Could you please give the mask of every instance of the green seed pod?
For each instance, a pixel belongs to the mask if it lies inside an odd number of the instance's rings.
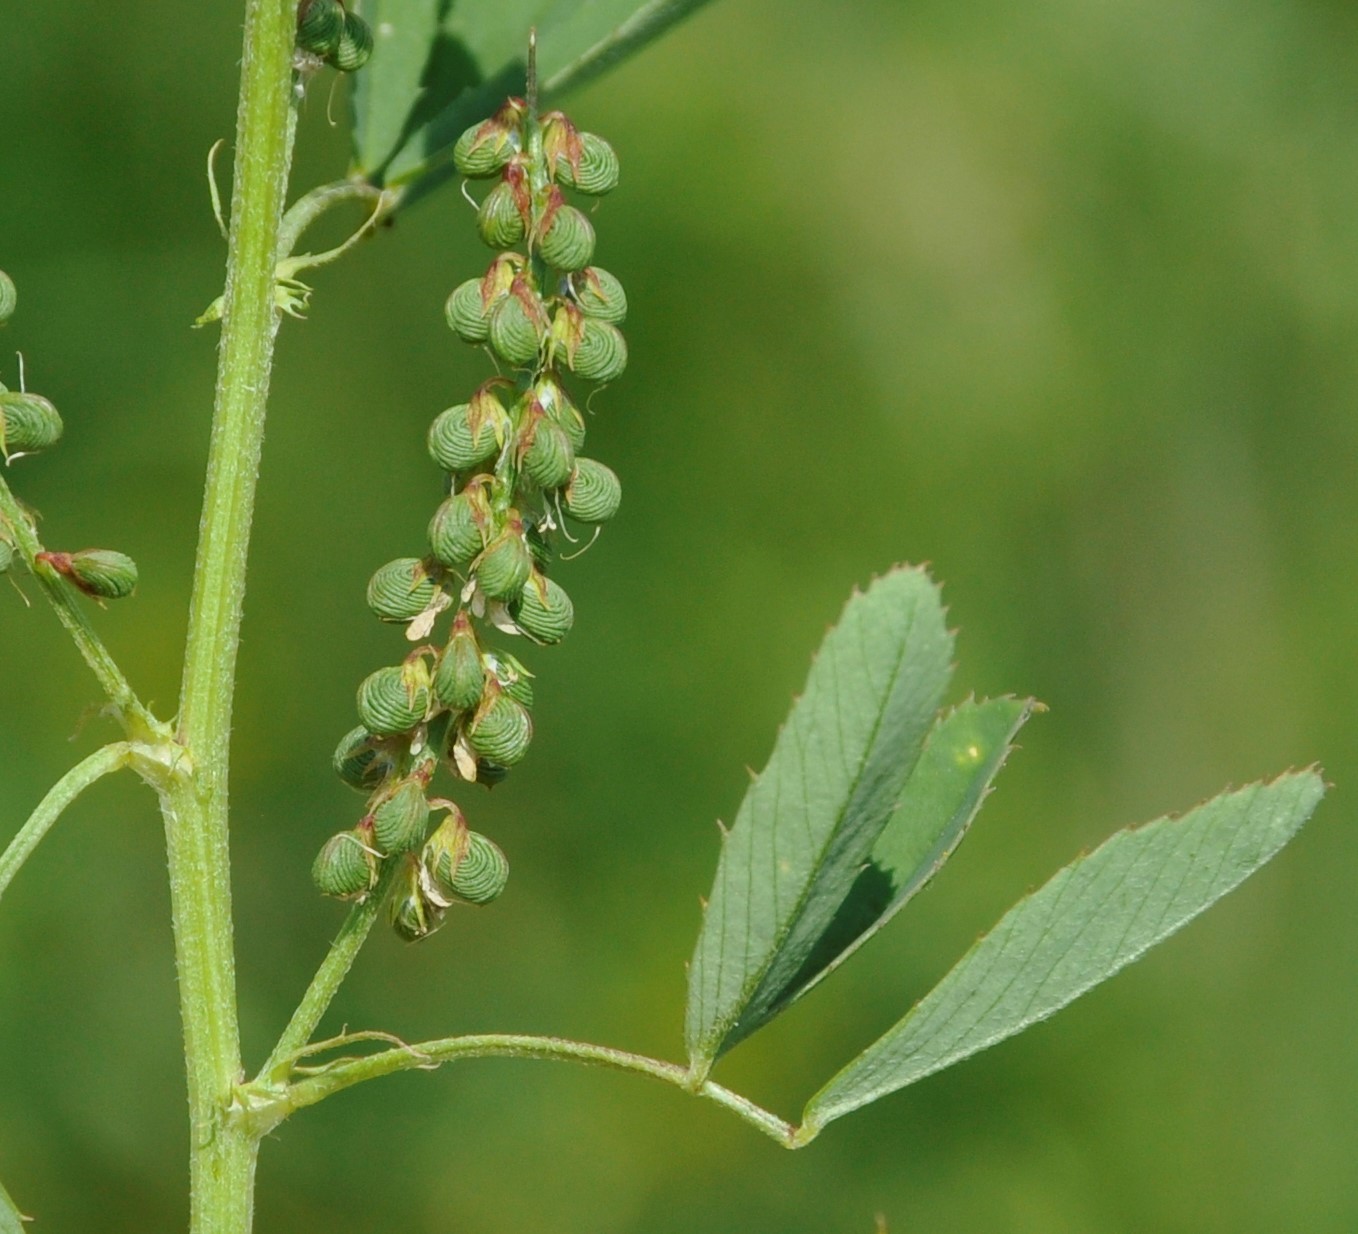
[[[496,687],[492,687],[487,694],[487,698],[466,732],[469,744],[476,753],[502,767],[512,767],[524,757],[531,741],[533,726],[528,710]]]
[[[13,561],[14,555],[13,547],[5,540],[0,537],[0,574],[6,573],[9,569]]]
[[[614,325],[591,317],[585,317],[577,344],[568,354],[568,364],[572,371],[584,379],[601,383],[611,382],[621,375],[627,364],[627,348],[622,334]]]
[[[430,809],[425,793],[426,781],[418,776],[412,776],[399,784],[372,812],[373,835],[377,848],[385,854],[409,851],[418,847],[425,839]]]
[[[401,558],[388,563],[377,570],[367,586],[367,602],[371,610],[383,621],[405,622],[412,620],[430,608],[439,592],[424,562],[414,558]]]
[[[473,125],[465,130],[454,145],[453,160],[459,174],[469,178],[487,178],[502,170],[521,147],[522,139],[518,124],[518,115],[508,116],[508,105],[492,119]]]
[[[4,271],[0,269],[0,325],[5,324],[13,314],[17,306],[17,289],[9,275]]]
[[[428,436],[429,457],[443,470],[453,473],[469,470],[491,459],[501,447],[500,435],[508,421],[508,414],[491,394],[489,399],[499,411],[499,416],[481,414],[473,416],[472,405],[462,404],[445,410],[432,422]]]
[[[593,459],[577,458],[575,473],[564,494],[565,512],[579,522],[592,524],[603,523],[614,517],[620,505],[621,489],[620,481],[615,473],[605,465]]]
[[[130,557],[117,551],[94,549],[74,553],[44,552],[37,554],[36,560],[44,563],[68,579],[80,590],[90,596],[101,599],[121,599],[131,595],[135,588],[138,576],[136,564]]]
[[[393,898],[390,911],[390,922],[397,935],[407,942],[417,942],[427,937],[439,928],[443,921],[443,911],[425,899],[416,883],[412,883],[411,888]]]
[[[551,222],[539,245],[541,256],[552,265],[563,271],[578,271],[587,266],[593,255],[595,244],[594,229],[584,214],[573,206],[561,205],[552,214]]]
[[[466,711],[475,708],[479,702],[484,688],[485,674],[479,644],[466,611],[460,611],[454,621],[450,639],[440,655],[434,675],[433,686],[435,696],[441,704],[455,711]]]
[[[553,490],[562,486],[570,479],[574,469],[575,455],[566,432],[544,416],[533,423],[531,439],[523,455],[523,469],[543,490]]]
[[[627,312],[627,298],[621,282],[609,272],[600,267],[591,266],[580,271],[571,278],[571,287],[578,305],[586,316],[613,324],[619,324],[625,319]]]
[[[358,690],[357,705],[360,720],[371,733],[380,736],[390,736],[406,732],[423,722],[431,702],[428,670],[422,659],[400,665],[379,669],[363,681]]]
[[[376,877],[377,859],[370,850],[370,838],[360,829],[335,834],[323,846],[316,858],[311,871],[314,884],[323,894],[345,900],[360,899],[371,889]]]
[[[466,851],[454,870],[448,888],[456,899],[475,905],[484,905],[496,899],[505,889],[509,875],[508,861],[501,849],[486,837],[476,832],[469,832]]]
[[[534,523],[530,523],[525,529],[525,535],[530,551],[534,567],[544,571],[551,563],[553,556],[553,548],[549,530]]]
[[[426,897],[440,907],[447,907],[457,898],[452,886],[456,873],[470,846],[470,835],[462,812],[453,803],[443,803],[449,811],[448,817],[437,827],[422,849],[420,859],[423,875],[421,883]]]
[[[510,606],[511,616],[523,632],[537,643],[549,645],[559,643],[570,630],[574,618],[573,605],[566,591],[552,580],[537,573],[525,586],[517,602]]]
[[[322,59],[329,59],[335,54],[344,31],[345,23],[345,10],[339,0],[308,0],[299,11],[297,38],[298,47]]]
[[[50,401],[38,395],[19,392],[2,391],[0,395],[0,451],[7,459],[15,454],[36,452],[54,445],[62,436],[63,428],[61,417]]]
[[[481,552],[484,544],[484,531],[490,515],[479,487],[467,489],[447,499],[439,506],[429,526],[428,537],[434,555],[443,565],[453,568],[463,567]]]
[[[358,790],[371,793],[394,771],[395,765],[390,753],[373,734],[360,725],[342,737],[332,757],[334,770],[345,783]]]
[[[554,172],[556,180],[564,186],[592,196],[603,196],[618,186],[620,169],[616,153],[607,141],[591,133],[579,133],[577,150],[572,152],[576,157],[561,157],[556,160]]]
[[[583,447],[586,433],[584,419],[558,381],[550,374],[546,374],[538,380],[525,397],[531,400],[530,410],[537,409],[544,413],[565,432],[573,450],[578,451]]]
[[[481,205],[478,212],[478,231],[484,242],[494,249],[509,249],[525,240],[526,224],[520,209],[514,188],[508,181],[503,181],[493,188]]]
[[[487,667],[494,677],[502,692],[526,708],[532,708],[534,701],[534,692],[531,682],[533,675],[517,658],[510,654],[502,652],[491,652],[486,655]]]
[[[526,542],[521,521],[515,514],[500,533],[484,551],[475,566],[476,577],[483,592],[492,599],[510,600],[516,597],[529,577],[532,567],[531,552]]]
[[[489,332],[489,316],[483,298],[483,279],[469,279],[453,290],[445,304],[445,315],[448,325],[459,338],[466,342],[474,344],[485,342]]]
[[[524,303],[525,296],[521,293],[508,295],[497,304],[490,317],[489,340],[495,351],[509,364],[517,366],[529,364],[538,357],[543,341],[545,318],[535,296],[530,300],[531,308]]]
[[[351,12],[347,12],[344,17],[343,29],[334,51],[327,59],[339,71],[348,73],[357,71],[366,64],[373,51],[373,35],[370,27],[362,18]]]

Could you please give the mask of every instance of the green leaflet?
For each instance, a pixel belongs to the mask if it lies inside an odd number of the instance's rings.
[[[375,33],[375,49],[371,60],[354,84],[355,172],[388,187],[409,186],[407,202],[453,173],[449,157],[453,143],[465,128],[490,115],[508,94],[523,94],[529,29],[537,25],[540,92],[545,103],[601,72],[651,41],[705,0],[370,0],[363,10]]]
[[[830,1121],[996,1043],[1053,1014],[1187,923],[1273,856],[1310,816],[1325,791],[1320,775],[1308,770],[1219,796],[1178,818],[1165,818],[1118,833],[1092,853],[1073,862],[1009,912],[904,1019],[834,1077],[808,1102],[799,1141],[805,1143]]]
[[[836,918],[888,821],[916,761],[948,680],[952,647],[936,587],[922,570],[898,568],[849,601],[839,624],[826,636],[801,696],[779,735],[765,771],[751,785],[724,844],[712,894],[690,970],[686,1039],[695,1076],[704,1074],[718,1055],[765,1023],[807,983],[806,962]]]
[[[0,1184],[0,1234],[23,1234],[23,1224],[25,1219],[14,1204],[4,1187]]]

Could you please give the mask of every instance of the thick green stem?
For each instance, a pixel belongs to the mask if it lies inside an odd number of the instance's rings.
[[[116,743],[100,749],[78,764],[54,785],[0,856],[0,897],[16,873],[63,812],[81,792],[101,778],[128,765],[132,760],[132,747],[126,743]]]
[[[720,1104],[786,1147],[793,1147],[797,1128],[740,1095],[708,1080],[695,1090],[686,1067],[611,1048],[557,1038],[522,1035],[493,1034],[442,1039],[405,1046],[354,1059],[338,1061],[291,1085],[281,1097],[270,1103],[253,1103],[247,1118],[269,1129],[295,1110],[316,1103],[337,1092],[364,1081],[403,1070],[435,1068],[443,1063],[472,1058],[505,1058],[568,1061],[646,1075]]]
[[[191,1125],[191,1234],[243,1234],[250,1229],[255,1141],[224,1117],[241,1073],[235,988],[228,844],[228,778],[230,730],[246,565],[278,313],[275,301],[275,263],[295,125],[291,62],[295,36],[296,0],[247,0],[222,334],[211,442],[177,733],[193,769],[162,787],[185,1045]]]

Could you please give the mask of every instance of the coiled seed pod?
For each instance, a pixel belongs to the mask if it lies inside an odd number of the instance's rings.
[[[510,654],[502,652],[491,652],[486,655],[486,663],[502,692],[526,708],[532,708],[534,701],[534,693],[531,681],[533,676],[517,658]]]
[[[561,205],[553,212],[548,228],[539,245],[539,250],[543,258],[558,269],[566,271],[577,271],[587,266],[593,255],[595,244],[594,229],[584,214],[573,206]]]
[[[554,171],[555,178],[561,185],[592,196],[603,196],[618,186],[620,169],[616,153],[606,140],[591,133],[579,133],[574,158],[569,155],[557,159]]]
[[[370,792],[379,787],[394,769],[395,765],[390,753],[371,732],[359,725],[342,738],[332,757],[332,764],[337,774],[346,784],[360,791]]]
[[[14,454],[35,452],[53,445],[62,437],[63,425],[60,415],[50,401],[40,395],[18,392],[2,391],[0,395],[0,453],[7,458]]]
[[[14,555],[13,547],[4,539],[0,537],[0,574],[6,573],[9,569],[13,561]]]
[[[438,589],[423,561],[415,558],[404,558],[394,560],[379,568],[372,577],[367,587],[367,602],[371,610],[383,621],[396,622],[408,622],[429,609],[438,594]]]
[[[567,362],[572,372],[587,380],[603,383],[611,382],[621,375],[627,364],[627,350],[624,337],[614,325],[596,318],[584,317],[578,341],[572,351],[568,352]]]
[[[470,847],[470,835],[462,812],[453,803],[443,803],[449,811],[448,817],[438,826],[425,844],[419,857],[424,876],[421,880],[422,888],[427,898],[440,907],[448,907],[457,898],[452,885],[457,869]]]
[[[463,610],[455,617],[450,639],[439,658],[434,675],[433,686],[435,696],[441,704],[454,711],[472,710],[479,702],[484,688],[485,674],[478,640],[471,626],[468,614]]]
[[[549,419],[565,432],[573,450],[578,451],[584,444],[586,430],[583,417],[572,402],[564,389],[551,373],[542,376],[524,396],[529,402],[528,414],[538,411],[546,414]]]
[[[335,834],[323,845],[312,867],[313,882],[323,894],[344,900],[359,899],[366,895],[375,880],[378,861],[370,850],[370,839],[361,828]]]
[[[17,289],[9,275],[4,271],[0,269],[0,325],[5,324],[13,314],[17,306]]]
[[[465,281],[450,294],[445,304],[445,315],[448,325],[459,338],[469,343],[476,344],[487,340],[489,328],[489,315],[483,297],[483,280],[478,278]]]
[[[613,324],[619,324],[625,319],[627,312],[627,298],[621,282],[606,270],[600,267],[591,266],[580,271],[571,278],[571,288],[577,304],[586,316]]]
[[[44,552],[37,554],[36,560],[43,562],[68,579],[85,594],[100,599],[121,599],[131,595],[137,585],[138,573],[135,562],[125,554],[111,550],[91,549],[74,553]]]
[[[512,102],[489,120],[473,125],[464,131],[453,147],[453,161],[459,173],[468,178],[487,178],[502,170],[519,150],[522,142],[517,113],[511,111]]]
[[[366,64],[373,51],[373,34],[367,23],[355,13],[347,12],[344,17],[343,29],[333,53],[327,59],[337,70],[348,73],[356,71]]]
[[[571,629],[574,617],[573,605],[566,591],[554,581],[536,573],[525,586],[517,602],[510,606],[511,615],[520,629],[537,643],[549,645],[559,643]]]
[[[539,356],[545,330],[545,320],[535,298],[530,299],[527,306],[524,301],[529,297],[520,292],[505,297],[497,304],[490,317],[488,336],[492,347],[508,363],[516,366],[529,364]]]
[[[453,568],[464,566],[481,552],[484,544],[484,529],[490,516],[479,488],[469,488],[445,500],[436,511],[427,531],[434,556],[444,565]]]
[[[478,231],[484,242],[493,248],[500,249],[512,248],[522,242],[526,234],[526,226],[514,189],[510,183],[502,181],[493,188],[481,205],[478,211]]]
[[[491,687],[487,699],[467,730],[467,739],[472,749],[479,755],[502,767],[509,768],[522,760],[531,741],[533,726],[528,710],[496,687]]]
[[[330,59],[337,51],[345,26],[345,10],[339,0],[306,0],[299,12],[297,38],[298,47],[322,59]]]
[[[379,669],[364,680],[357,693],[357,707],[360,720],[369,731],[378,736],[390,736],[406,732],[423,722],[431,702],[428,670],[422,659],[401,665]]]
[[[487,546],[475,566],[477,580],[483,592],[492,599],[509,600],[515,598],[528,578],[532,568],[531,552],[525,540],[521,520],[514,514],[498,536]]]
[[[425,899],[416,881],[413,877],[408,888],[393,898],[390,911],[390,922],[395,932],[406,942],[417,942],[427,937],[439,928],[443,920],[443,911]]]
[[[379,850],[386,854],[410,851],[422,844],[426,834],[430,807],[424,791],[426,783],[420,776],[412,776],[399,784],[372,812],[373,837]]]
[[[475,905],[488,904],[502,894],[508,882],[509,864],[502,850],[484,835],[470,831],[465,853],[454,869],[448,888],[456,899]]]
[[[575,454],[566,432],[544,416],[534,422],[530,441],[523,455],[523,469],[543,490],[554,490],[567,482],[573,473]]]
[[[614,517],[620,505],[621,495],[620,480],[612,470],[597,460],[578,457],[575,473],[564,494],[564,505],[566,513],[579,522],[591,524],[603,523]]]
[[[507,422],[507,415],[492,394],[490,399],[500,411],[500,418],[484,415],[473,418],[471,405],[464,404],[449,408],[440,414],[431,425],[428,436],[429,457],[443,470],[454,473],[469,470],[485,462],[496,454],[501,444],[498,434]]]

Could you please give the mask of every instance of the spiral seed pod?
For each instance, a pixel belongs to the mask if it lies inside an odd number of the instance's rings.
[[[620,505],[621,495],[620,480],[612,470],[597,460],[578,457],[575,473],[564,494],[565,513],[577,521],[589,524],[603,523],[614,517]]]
[[[297,41],[298,47],[322,59],[330,59],[338,48],[345,26],[345,10],[339,0],[307,0],[299,11]]]
[[[556,159],[554,176],[561,185],[592,196],[603,196],[618,186],[620,170],[617,156],[609,142],[591,133],[579,133],[575,157],[566,156]]]
[[[627,313],[627,298],[621,282],[609,272],[601,267],[591,266],[579,271],[571,278],[571,289],[582,312],[587,316],[616,325],[624,321]]]
[[[524,757],[531,741],[533,726],[528,710],[496,687],[492,687],[488,698],[467,730],[468,742],[477,754],[502,767],[512,767]]]
[[[471,126],[463,132],[454,145],[453,160],[458,172],[466,177],[476,179],[490,177],[503,169],[520,149],[522,141],[518,115],[508,105],[491,119]]]
[[[369,793],[378,788],[394,769],[395,765],[388,751],[371,732],[359,725],[342,738],[332,757],[332,764],[338,776],[351,787]]]
[[[0,453],[7,458],[18,453],[31,453],[53,446],[62,437],[63,425],[60,415],[50,401],[40,395],[18,392],[2,391],[0,395]]]
[[[502,652],[490,652],[485,657],[487,666],[502,692],[526,708],[532,708],[534,701],[534,693],[531,681],[533,676],[517,658],[510,654]]]
[[[539,245],[539,250],[543,258],[558,269],[566,271],[577,271],[587,266],[593,255],[595,244],[594,229],[584,214],[573,206],[561,205],[553,212],[548,228]]]
[[[362,724],[375,736],[391,736],[408,731],[423,722],[431,702],[431,695],[427,668],[422,660],[416,660],[402,665],[382,668],[372,674],[360,685],[357,696],[357,709]]]
[[[5,324],[13,314],[17,306],[17,289],[9,275],[4,271],[0,269],[0,325]]]
[[[536,573],[525,586],[517,602],[510,606],[510,612],[516,623],[528,637],[541,644],[550,645],[560,642],[570,630],[574,617],[573,605],[566,591],[553,580]]]
[[[393,898],[390,911],[390,922],[395,932],[406,942],[417,942],[427,937],[439,928],[443,920],[443,911],[425,899],[416,881],[412,879],[408,889]]]
[[[121,599],[131,595],[136,586],[138,574],[135,562],[124,554],[111,550],[91,549],[74,553],[54,552],[37,553],[35,560],[46,564],[69,580],[86,595],[100,599]]]
[[[572,372],[584,379],[601,383],[611,382],[621,375],[627,364],[627,350],[624,337],[614,325],[591,317],[584,317],[579,337],[574,349],[568,352],[567,362]]]
[[[462,611],[455,617],[451,636],[437,663],[433,683],[435,696],[441,704],[454,711],[466,711],[475,708],[479,702],[484,688],[485,674],[479,644],[466,612]]]
[[[445,315],[448,325],[459,338],[466,342],[474,344],[485,342],[489,331],[489,315],[483,297],[483,280],[478,278],[465,281],[450,294],[445,304]]]
[[[515,514],[501,532],[484,551],[475,566],[477,580],[483,592],[492,599],[510,600],[516,597],[529,577],[532,567],[531,553],[524,536],[522,523]]]
[[[412,850],[420,846],[425,839],[430,809],[425,793],[425,781],[418,775],[401,782],[372,812],[373,837],[379,850],[388,855]]]
[[[510,183],[503,181],[493,188],[481,205],[478,212],[478,231],[485,243],[494,249],[508,249],[520,244],[526,236],[526,225],[514,189]]]
[[[372,577],[367,587],[367,603],[376,616],[385,622],[408,622],[429,609],[435,602],[438,589],[423,561],[415,558],[404,558],[394,560],[379,568]]]
[[[444,803],[450,814],[435,830],[423,847],[419,858],[424,876],[421,880],[423,890],[427,898],[440,907],[447,908],[457,897],[452,885],[458,868],[470,848],[470,835],[462,812],[453,803]]]
[[[355,13],[347,12],[344,16],[343,28],[335,48],[328,60],[337,70],[348,73],[357,71],[366,64],[373,51],[373,34],[367,23]]]
[[[546,373],[534,385],[524,397],[530,401],[530,411],[534,409],[546,414],[550,420],[565,432],[573,450],[578,451],[583,447],[586,433],[584,419],[563,388],[551,373]]]
[[[503,851],[488,838],[476,832],[469,832],[466,852],[454,872],[448,888],[458,900],[475,905],[485,905],[498,898],[506,888],[509,875],[509,864]]]
[[[471,405],[464,404],[446,409],[432,422],[428,436],[428,448],[431,459],[443,470],[454,473],[470,470],[492,458],[499,450],[501,443],[500,435],[508,421],[508,415],[492,394],[489,399],[499,410],[499,416],[483,415],[473,416]]]
[[[531,439],[523,456],[523,469],[543,490],[553,490],[565,484],[573,473],[575,458],[574,451],[566,432],[544,416],[533,424]]]
[[[527,365],[538,357],[542,344],[545,324],[540,307],[532,300],[525,304],[526,295],[512,294],[500,300],[491,314],[489,326],[489,341],[496,352],[508,363],[516,366]]]
[[[445,500],[438,508],[429,526],[428,535],[432,551],[440,563],[451,568],[458,568],[466,565],[481,552],[484,544],[484,532],[489,516],[484,500],[478,488],[470,488]]]
[[[323,894],[344,900],[361,899],[371,888],[376,878],[377,860],[369,850],[370,842],[363,830],[356,829],[333,835],[319,851],[312,868],[313,882]]]

